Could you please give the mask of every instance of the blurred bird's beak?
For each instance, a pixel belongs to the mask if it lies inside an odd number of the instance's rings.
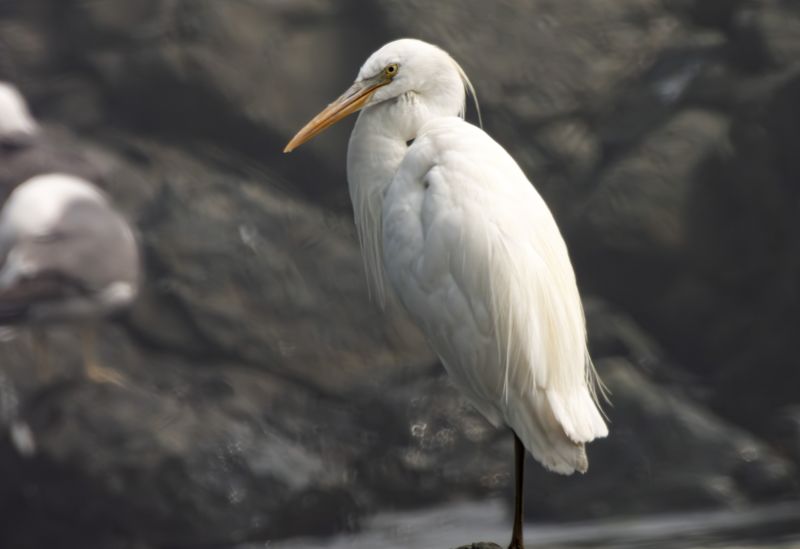
[[[308,141],[347,116],[358,111],[363,108],[377,89],[389,83],[391,79],[382,74],[377,77],[356,82],[343,94],[306,124],[291,140],[284,149],[284,153],[288,153]]]

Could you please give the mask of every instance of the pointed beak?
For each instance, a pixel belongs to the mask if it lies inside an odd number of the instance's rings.
[[[290,141],[284,149],[284,153],[289,153],[347,116],[358,111],[363,108],[377,89],[389,83],[391,79],[385,78],[382,74],[377,77],[356,82],[343,94],[306,124]]]

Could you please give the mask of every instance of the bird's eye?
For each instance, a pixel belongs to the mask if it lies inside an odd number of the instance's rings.
[[[398,70],[398,65],[395,63],[394,63],[387,65],[384,69],[384,75],[389,78],[392,78],[397,74]]]

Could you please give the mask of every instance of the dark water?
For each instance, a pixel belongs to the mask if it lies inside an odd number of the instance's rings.
[[[551,525],[547,524],[529,524],[526,528],[527,547],[536,548],[650,548],[681,549],[722,548],[800,549],[800,501],[735,511],[718,511],[663,515],[636,519]],[[238,549],[268,548],[273,549],[397,549],[403,548],[448,549],[478,541],[492,541],[504,547],[510,535],[510,525],[507,510],[499,499],[491,502],[457,504],[430,510],[377,515],[367,523],[363,532],[353,535],[345,535],[326,540],[294,539],[273,543],[245,546]]]

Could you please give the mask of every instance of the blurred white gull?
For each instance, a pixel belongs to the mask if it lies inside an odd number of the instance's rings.
[[[140,257],[136,237],[122,215],[113,208],[104,193],[90,183],[75,176],[53,173],[34,177],[19,185],[12,193],[0,212],[0,324],[39,327],[54,323],[80,322],[83,326],[83,355],[86,374],[91,380],[121,383],[121,376],[99,366],[94,358],[92,341],[94,322],[129,305],[137,295],[140,279]]]
[[[16,87],[8,83],[0,81],[0,140],[4,142],[10,142],[21,139],[28,139],[37,133],[39,128],[29,111],[26,101]]]

